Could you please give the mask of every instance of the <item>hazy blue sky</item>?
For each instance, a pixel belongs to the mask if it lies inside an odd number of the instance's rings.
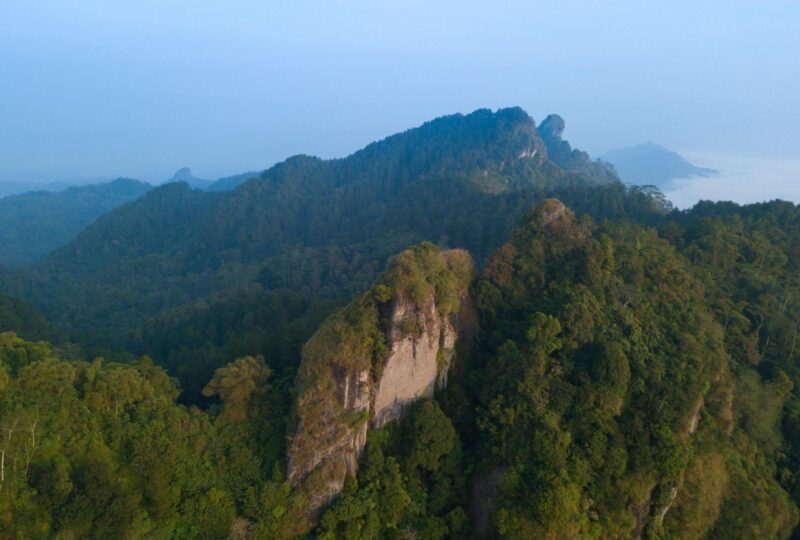
[[[800,159],[800,1],[787,1],[573,1],[329,1],[68,1],[0,0],[0,180],[32,180],[125,175],[157,182],[182,165],[191,166],[197,176],[210,178],[268,166],[296,152],[330,157],[345,155],[371,141],[439,115],[520,104],[538,120],[555,111],[567,119],[567,139],[595,154],[616,147],[652,140],[676,149],[787,159]]]

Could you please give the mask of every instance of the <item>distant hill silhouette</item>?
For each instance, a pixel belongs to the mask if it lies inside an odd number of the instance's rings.
[[[146,193],[153,186],[140,181],[120,178],[112,182],[76,187],[70,187],[58,192],[36,191],[0,198],[0,263],[13,266],[32,262],[70,241],[85,227],[107,212]]]
[[[612,164],[623,181],[630,184],[663,186],[675,179],[699,176],[709,176],[715,174],[715,170],[696,166],[677,153],[652,142],[649,142],[635,146],[611,151],[603,155],[601,159]]]
[[[174,173],[174,175],[164,184],[180,182],[185,182],[192,188],[215,192],[229,191],[234,189],[251,178],[258,178],[262,173],[258,171],[251,171],[237,174],[213,180],[209,180],[196,177],[188,167],[183,167]]]
[[[255,171],[248,172],[221,178],[209,185],[207,189],[209,191],[228,191],[234,189],[251,178],[258,178],[263,173]]]
[[[62,191],[70,187],[74,187],[109,182],[112,178],[90,178],[81,180],[63,180],[44,182],[20,181],[0,181],[0,198],[13,195],[34,191],[40,191],[53,192]]]
[[[190,168],[184,167],[175,172],[171,178],[164,183],[186,182],[192,188],[205,190],[214,183],[214,181],[200,178],[194,176]]]

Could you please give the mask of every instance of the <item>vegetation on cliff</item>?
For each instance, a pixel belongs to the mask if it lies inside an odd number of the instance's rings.
[[[797,526],[800,497],[800,207],[783,201],[761,204],[701,203],[689,211],[675,211],[657,190],[624,186],[605,177],[609,170],[561,141],[562,125],[553,117],[538,130],[520,109],[446,117],[368,147],[343,160],[295,157],[228,193],[201,193],[176,184],[158,188],[87,227],[76,241],[28,270],[0,271],[2,289],[33,303],[54,319],[51,325],[22,301],[0,296],[0,499],[0,538],[344,538],[585,537],[788,538]],[[369,431],[372,385],[391,369],[392,339],[420,352],[428,320],[454,320],[466,300],[476,308],[480,327],[470,347],[457,346],[455,357],[436,353],[436,369],[449,383],[431,398],[403,404],[404,418]],[[344,458],[316,467],[338,451]]]
[[[469,255],[423,243],[396,256],[376,284],[326,321],[307,344],[297,381],[291,365],[246,355],[214,373],[203,393],[215,404],[206,412],[175,403],[179,390],[165,372],[145,358],[123,363],[71,360],[50,345],[25,341],[8,332],[0,337],[0,448],[5,456],[0,518],[13,536],[117,537],[140,534],[176,537],[292,538],[310,531],[327,538],[462,537],[467,535],[627,537],[632,534],[722,538],[787,537],[797,523],[798,403],[797,383],[798,207],[783,203],[748,206],[705,204],[659,218],[656,230],[624,220],[597,222],[549,199],[527,213],[509,243],[497,248],[475,281]],[[331,410],[338,430],[364,426],[369,414],[348,414],[337,403],[342,373],[363,371],[375,378],[390,347],[384,325],[391,306],[401,301],[420,307],[433,298],[440,317],[456,312],[465,293],[477,306],[481,328],[475,346],[458,354],[444,392],[411,408],[403,421],[369,432],[358,472],[314,525],[307,510],[314,486],[297,489],[284,479],[285,437],[296,432],[291,413],[292,388],[298,393],[297,419],[303,423],[307,456],[318,450],[322,434],[313,430]],[[322,312],[301,302],[297,309]]]
[[[472,289],[481,317],[481,335],[476,352],[463,359],[439,400],[464,445],[446,509],[452,514],[407,505],[399,520],[393,502],[422,489],[424,504],[438,489],[404,468],[412,442],[393,432],[411,432],[413,420],[371,434],[357,482],[351,482],[321,521],[321,534],[339,537],[391,537],[413,532],[435,538],[464,536],[456,518],[476,493],[464,480],[495,482],[493,499],[471,513],[488,512],[489,528],[470,532],[511,538],[668,536],[725,538],[788,537],[797,523],[794,468],[796,421],[795,374],[794,267],[790,263],[797,255],[792,233],[798,222],[798,207],[781,203],[743,208],[730,205],[701,205],[691,212],[674,214],[656,231],[625,222],[596,224],[575,217],[557,201],[548,201],[528,214],[511,242],[496,251]],[[400,470],[400,482],[375,483],[364,471],[376,452],[374,440],[381,441],[379,462]],[[397,478],[397,473],[386,471],[384,478]],[[402,440],[396,447],[383,441]]]
[[[483,346],[463,384],[479,415],[472,429],[481,443],[475,454],[478,470],[502,468],[494,525],[503,537],[623,537],[636,530],[650,536],[694,536],[688,532],[700,530],[715,537],[749,537],[735,525],[743,515],[749,531],[784,537],[798,521],[796,509],[778,483],[773,469],[761,465],[770,454],[741,423],[730,433],[731,402],[722,398],[729,366],[722,324],[714,318],[704,284],[694,274],[691,264],[654,231],[628,223],[605,223],[599,226],[576,219],[555,201],[548,201],[529,214],[509,245],[502,248],[489,261],[476,288],[476,302],[482,313]],[[715,499],[715,512],[697,513],[692,501]],[[737,479],[726,484],[721,478],[727,475]]]
[[[390,261],[388,269],[375,286],[328,319],[304,346],[296,386],[297,396],[295,410],[297,428],[292,438],[289,455],[291,473],[305,490],[320,492],[327,490],[326,485],[342,475],[340,459],[329,459],[326,453],[357,452],[348,441],[356,439],[373,412],[370,406],[387,357],[392,347],[392,311],[402,308],[407,315],[401,323],[403,333],[418,334],[424,326],[420,319],[425,316],[425,308],[433,304],[442,320],[459,311],[461,299],[465,296],[474,273],[472,258],[464,251],[442,251],[431,243],[422,243],[399,254]]]

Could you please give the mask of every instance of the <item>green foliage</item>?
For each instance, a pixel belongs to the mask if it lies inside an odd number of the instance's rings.
[[[600,227],[579,219],[556,201],[547,201],[527,214],[511,245],[500,248],[489,261],[473,291],[482,316],[482,334],[475,371],[464,379],[478,414],[477,423],[482,442],[473,454],[481,469],[503,469],[493,524],[500,536],[517,538],[614,537],[630,535],[637,527],[654,533],[662,526],[657,515],[671,504],[672,487],[685,481],[692,453],[692,416],[725,366],[723,332],[706,305],[703,288],[688,262],[655,232],[629,223],[607,222]]]
[[[216,370],[214,376],[204,389],[203,394],[208,397],[218,396],[224,406],[222,418],[231,423],[240,423],[247,419],[247,406],[254,394],[264,395],[267,391],[267,381],[271,373],[262,356],[256,357],[248,356],[236,360],[232,363]]]
[[[387,258],[422,240],[468,249],[479,262],[505,240],[529,205],[548,196],[558,196],[580,211],[588,211],[597,218],[635,216],[651,219],[664,213],[653,197],[614,182],[597,187],[579,171],[568,172],[548,161],[533,121],[519,108],[444,117],[374,144],[344,159],[324,161],[306,156],[293,157],[230,192],[202,193],[178,182],[157,187],[137,200],[99,218],[75,240],[32,267],[0,279],[0,290],[31,301],[50,319],[66,328],[72,340],[87,346],[131,349],[152,355],[159,363],[191,356],[192,350],[166,351],[168,358],[156,353],[146,334],[158,332],[159,319],[165,312],[194,310],[216,302],[220,294],[252,289],[257,283],[267,290],[289,289],[300,294],[342,299],[369,288],[384,269]],[[203,383],[222,362],[215,360],[201,381],[192,381],[190,396],[198,401]],[[194,333],[172,334],[172,341],[193,342]],[[260,352],[240,350],[224,359]],[[173,329],[198,330],[189,323]],[[536,157],[523,157],[537,148]]]
[[[408,301],[418,306],[431,299],[435,299],[437,309],[443,317],[458,311],[461,297],[465,295],[474,273],[474,264],[470,255],[462,250],[453,250],[442,253],[436,246],[427,241],[403,252],[392,259],[388,270],[382,278],[380,286],[386,287],[393,292],[394,299]]]
[[[177,393],[164,372],[146,360],[134,365],[91,363],[59,360],[48,346],[24,342],[10,334],[1,334],[0,365],[7,378],[0,393],[0,463],[0,520],[4,537],[118,538],[147,535],[160,537],[225,538],[236,509],[211,461],[209,442],[214,430],[203,414],[174,404]]]
[[[52,342],[62,342],[62,336],[52,328],[48,322],[31,306],[21,300],[0,294],[0,332],[13,332],[26,339],[34,341],[48,340]]]
[[[219,370],[207,388],[224,402],[221,411],[209,414],[174,403],[178,393],[171,379],[147,357],[130,364],[62,360],[48,344],[27,342],[10,333],[0,334],[0,522],[2,537],[18,538],[228,538],[240,533],[249,538],[295,538],[309,528],[302,496],[293,492],[280,473],[279,458],[285,426],[273,419],[287,414],[280,399],[273,399],[265,384],[270,372],[262,358],[244,357]]]
[[[293,379],[296,373],[297,362],[302,346],[331,312],[340,302],[314,298],[285,290],[267,291],[255,287],[248,290],[222,295],[209,304],[203,303],[170,310],[147,323],[142,330],[140,352],[150,354],[180,380],[183,402],[209,404],[203,396],[201,391],[212,377],[215,370],[234,358],[263,355],[267,358],[276,378]]]
[[[483,433],[483,444],[472,454],[480,469],[502,471],[493,511],[495,531],[505,537],[618,537],[642,534],[648,537],[787,538],[797,524],[798,400],[797,306],[800,218],[798,207],[779,202],[762,205],[701,204],[689,212],[674,213],[658,227],[673,248],[650,231],[629,223],[607,222],[598,228],[579,220],[551,201],[527,214],[512,243],[495,251],[472,292],[481,312],[482,334],[472,373],[450,383],[467,387],[467,399],[479,413],[476,432],[467,424],[459,424],[459,432]]]
[[[467,534],[468,526],[464,507],[465,483],[460,441],[452,424],[435,401],[425,400],[417,404],[400,425],[392,424],[383,429],[370,431],[357,480],[349,477],[343,491],[321,518],[318,533],[318,538],[395,538],[399,537],[444,538],[462,538]]]
[[[450,454],[453,450],[457,436],[451,421],[442,411],[435,401],[423,401],[416,408],[405,428],[407,436],[405,462],[407,470],[413,470],[417,468],[430,472],[435,472],[439,469],[442,457]]]
[[[606,169],[550,133],[543,142],[524,111],[510,109],[442,118],[367,147],[344,160],[293,157],[229,193],[204,194],[179,185],[164,186],[98,220],[74,241],[31,269],[0,273],[1,289],[31,300],[89,352],[127,362],[86,361],[37,314],[23,302],[0,296],[0,536],[15,538],[294,538],[308,534],[329,538],[465,538],[471,534],[518,538],[787,538],[798,524],[800,452],[800,209],[783,201],[749,206],[703,202],[690,211],[675,212],[659,192],[615,183]],[[344,376],[381,377],[388,349],[385,322],[397,300],[409,304],[402,331],[415,336],[433,303],[441,316],[454,316],[467,295],[477,307],[481,328],[474,344],[459,343],[447,390],[410,408],[403,421],[369,433],[358,473],[315,524],[308,514],[308,498],[327,488],[324,470],[315,483],[298,489],[283,478],[287,435],[297,433],[294,459],[315,454],[326,439],[365,427],[369,410],[343,411],[334,398]],[[436,244],[467,247],[483,267],[478,280],[468,251],[439,249]],[[207,406],[206,412],[175,403],[178,399]],[[469,506],[480,484],[484,505]],[[484,513],[490,530],[477,530]]]
[[[463,251],[444,252],[430,243],[423,243],[399,254],[390,261],[388,269],[375,286],[328,319],[306,343],[302,352],[303,359],[297,375],[295,417],[297,426],[293,433],[289,458],[299,468],[314,460],[319,447],[353,436],[369,419],[369,410],[349,409],[350,403],[341,403],[341,388],[360,385],[362,376],[367,376],[375,385],[380,379],[389,351],[385,321],[393,310],[402,308],[408,333],[415,335],[421,326],[421,318],[429,316],[434,304],[442,317],[459,311],[461,297],[466,294],[474,270],[471,258]],[[304,479],[303,489],[309,491],[325,489],[328,472],[321,469]]]
[[[148,184],[133,180],[121,178],[108,183],[69,188],[59,192],[36,191],[0,198],[0,263],[15,266],[32,263],[75,238],[82,229],[107,212],[139,197],[153,187]]]
[[[259,492],[254,488],[250,488],[248,493],[249,497],[245,512],[254,523],[248,522],[241,538],[268,538],[277,540],[301,537],[310,527],[304,504],[303,495],[294,493],[290,485],[283,477],[279,468],[276,463],[269,481],[265,482]]]

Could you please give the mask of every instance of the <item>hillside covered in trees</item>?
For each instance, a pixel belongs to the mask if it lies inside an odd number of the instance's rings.
[[[0,265],[20,265],[36,261],[76,237],[80,231],[104,214],[146,193],[153,186],[136,180],[121,178],[107,183],[67,188],[59,192],[35,191],[0,198]]]
[[[523,210],[540,192],[586,185],[584,176],[568,173],[546,159],[546,152],[532,120],[521,109],[506,109],[494,113],[484,110],[465,116],[444,117],[374,144],[344,159],[325,161],[307,156],[292,157],[229,193],[203,193],[176,182],[157,188],[134,204],[105,216],[68,245],[37,265],[29,275],[39,278],[29,288],[73,296],[82,296],[112,287],[116,295],[137,292],[125,314],[110,313],[116,323],[139,323],[143,317],[207,293],[259,280],[266,288],[302,289],[331,296],[366,288],[381,270],[384,259],[411,243],[428,238],[451,245],[467,247],[482,257],[501,242]],[[69,275],[72,292],[51,284]],[[64,311],[39,303],[50,316],[65,317]],[[81,306],[84,318],[91,318],[92,305]],[[474,209],[468,220],[462,208]],[[162,286],[167,275],[173,282],[167,287]]]
[[[173,183],[156,188],[131,204],[103,216],[63,248],[4,282],[3,291],[32,301],[47,317],[101,355],[108,347],[150,354],[175,371],[192,362],[186,385],[197,400],[204,381],[233,352],[251,354],[274,345],[246,328],[292,336],[275,325],[303,328],[302,340],[311,335],[304,305],[341,302],[372,284],[390,256],[413,244],[427,239],[444,246],[467,248],[479,262],[503,241],[527,207],[546,196],[557,196],[581,212],[590,212],[595,218],[637,216],[645,219],[662,211],[663,202],[611,180],[610,170],[581,153],[579,169],[566,169],[549,160],[547,147],[533,120],[520,108],[446,116],[370,145],[346,158],[326,161],[306,156],[293,157],[229,192],[211,193],[189,189],[185,184]],[[231,318],[256,311],[262,315],[234,322]],[[288,348],[296,352],[301,342],[291,338]]]
[[[706,203],[678,212],[656,190],[623,186],[608,168],[563,141],[563,120],[552,115],[538,128],[521,108],[444,117],[379,142],[341,160],[295,156],[228,192],[201,192],[179,183],[162,186],[98,219],[74,240],[32,267],[1,271],[0,339],[0,538],[726,538],[790,538],[798,525],[800,492],[800,207],[790,203]]]

